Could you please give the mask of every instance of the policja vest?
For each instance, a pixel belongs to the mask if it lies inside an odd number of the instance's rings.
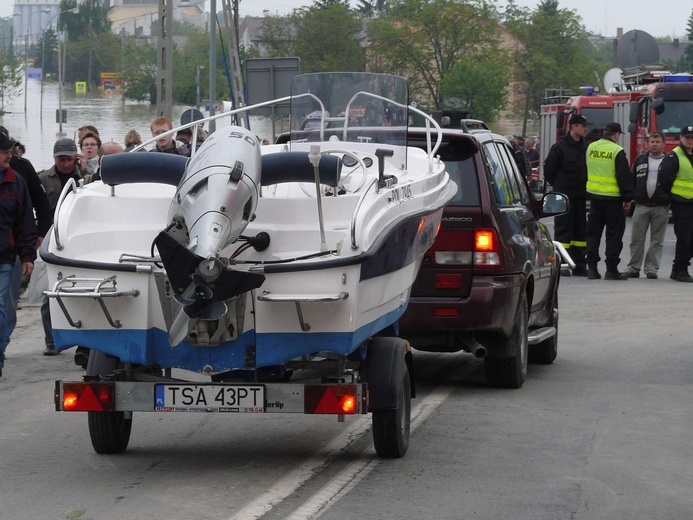
[[[588,193],[600,196],[609,197],[620,198],[620,191],[616,177],[615,159],[617,154],[624,149],[616,143],[607,138],[603,138],[590,144],[586,152],[587,178],[586,189]]]
[[[671,189],[671,194],[687,199],[693,199],[693,166],[689,158],[681,147],[679,145],[673,150],[678,157],[679,163],[679,169]]]

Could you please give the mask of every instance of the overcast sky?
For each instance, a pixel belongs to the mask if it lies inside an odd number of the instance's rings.
[[[560,0],[560,7],[573,10],[581,17],[586,28],[595,33],[607,36],[615,36],[617,27],[622,27],[626,31],[637,29],[645,31],[654,36],[670,36],[685,39],[687,22],[693,11],[693,1],[688,0],[608,0]],[[264,10],[282,14],[290,12],[294,8],[310,5],[314,2],[303,0],[240,0],[240,15],[261,16]],[[14,0],[0,0],[0,17],[12,16]],[[540,0],[515,0],[517,5],[534,8]],[[498,0],[498,5],[502,7],[506,5],[506,0]],[[222,1],[217,0],[217,9],[221,9]],[[352,6],[359,3],[355,0],[351,0]]]

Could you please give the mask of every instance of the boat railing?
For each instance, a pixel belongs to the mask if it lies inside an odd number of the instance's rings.
[[[137,152],[149,145],[164,137],[175,134],[182,129],[192,128],[213,121],[225,118],[229,118],[252,110],[281,103],[302,97],[308,97],[312,98],[320,104],[323,117],[326,117],[327,112],[321,100],[313,94],[309,93],[305,93],[297,96],[288,96],[239,108],[211,116],[178,126],[145,141],[131,150],[130,152]],[[192,132],[193,136],[193,142],[191,148],[191,156],[194,156],[196,150],[197,136],[197,132]],[[321,125],[321,141],[324,140],[324,129]]]
[[[379,178],[374,178],[361,195],[354,209],[351,220],[351,247],[353,251],[359,248],[358,244],[356,240],[356,222],[358,214],[366,196],[374,184],[378,187]],[[377,187],[376,190],[377,193]]]
[[[59,232],[59,220],[60,210],[63,203],[70,191],[77,189],[77,183],[74,178],[70,177],[68,180],[59,197],[56,207],[54,218],[54,222],[53,226],[56,244],[56,248],[61,251],[64,249],[64,245],[61,242]]]

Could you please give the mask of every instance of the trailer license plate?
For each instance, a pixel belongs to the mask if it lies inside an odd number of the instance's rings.
[[[261,413],[265,411],[265,387],[261,385],[231,385],[209,384],[157,384],[155,390],[155,410],[165,412],[188,411],[213,412],[249,413]]]

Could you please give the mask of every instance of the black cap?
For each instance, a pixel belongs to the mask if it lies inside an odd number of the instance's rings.
[[[569,120],[569,125],[579,124],[580,125],[587,125],[587,121],[585,117],[581,115],[577,114],[572,114]]]
[[[17,142],[11,139],[4,134],[0,133],[0,150],[11,150],[17,143]]]
[[[693,125],[689,125],[684,127],[683,127],[681,131],[681,136],[692,136],[693,134]]]
[[[622,133],[622,129],[619,123],[613,122],[612,123],[608,123],[605,127],[605,132],[618,133]]]

